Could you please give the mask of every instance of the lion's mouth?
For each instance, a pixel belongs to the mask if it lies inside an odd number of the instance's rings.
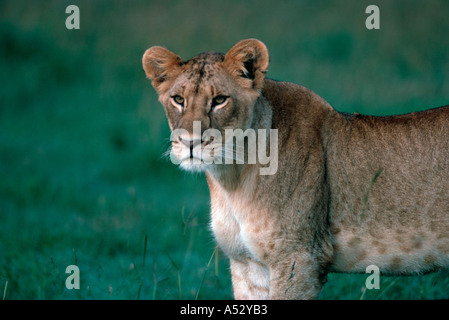
[[[191,158],[188,158],[181,160],[181,163],[184,164],[194,164],[196,165],[200,164],[204,164],[204,161],[202,159],[194,157],[189,157]]]
[[[198,158],[193,156],[191,157],[185,157],[184,159],[180,160],[180,162],[179,166],[183,169],[187,171],[205,171],[206,167],[207,167],[204,161],[200,158]]]
[[[179,143],[174,142],[170,151],[170,157],[173,163],[180,165],[186,169],[192,165],[196,166],[201,165],[206,165],[220,162],[220,156],[222,148],[218,146],[211,148],[212,144],[205,145],[203,144],[194,146],[193,144],[187,145],[183,145]]]

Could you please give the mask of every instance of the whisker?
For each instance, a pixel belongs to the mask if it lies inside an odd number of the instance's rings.
[[[162,159],[170,159],[170,155],[172,151],[172,146],[169,146],[167,150],[165,152],[164,151],[160,157]]]

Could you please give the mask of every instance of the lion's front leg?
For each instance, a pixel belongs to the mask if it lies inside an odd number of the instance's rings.
[[[231,268],[232,282],[234,294],[234,298],[238,300],[264,300],[269,299],[270,273],[268,266],[250,259],[247,259],[243,261],[238,261],[231,259]]]
[[[305,254],[306,255],[296,255],[285,260],[279,261],[270,268],[271,277],[270,286],[270,294],[269,298],[275,300],[306,300],[317,299],[322,288],[322,284],[319,269],[313,260]]]

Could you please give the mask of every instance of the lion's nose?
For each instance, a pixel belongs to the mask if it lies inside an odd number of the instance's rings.
[[[195,148],[196,146],[201,144],[202,142],[202,140],[200,139],[195,139],[183,138],[180,136],[179,135],[178,140],[183,144],[191,149]]]

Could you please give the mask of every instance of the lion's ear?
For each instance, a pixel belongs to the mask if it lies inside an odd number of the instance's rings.
[[[170,78],[175,76],[179,71],[182,61],[180,57],[166,48],[159,46],[154,46],[148,49],[147,49],[143,56],[142,60],[143,68],[148,78],[151,80],[154,87],[157,91],[161,84]]]
[[[236,44],[226,53],[225,57],[224,64],[228,71],[242,86],[256,90],[258,90],[262,88],[265,75],[269,62],[269,55],[266,46],[260,41],[256,39],[249,39],[240,41]]]

